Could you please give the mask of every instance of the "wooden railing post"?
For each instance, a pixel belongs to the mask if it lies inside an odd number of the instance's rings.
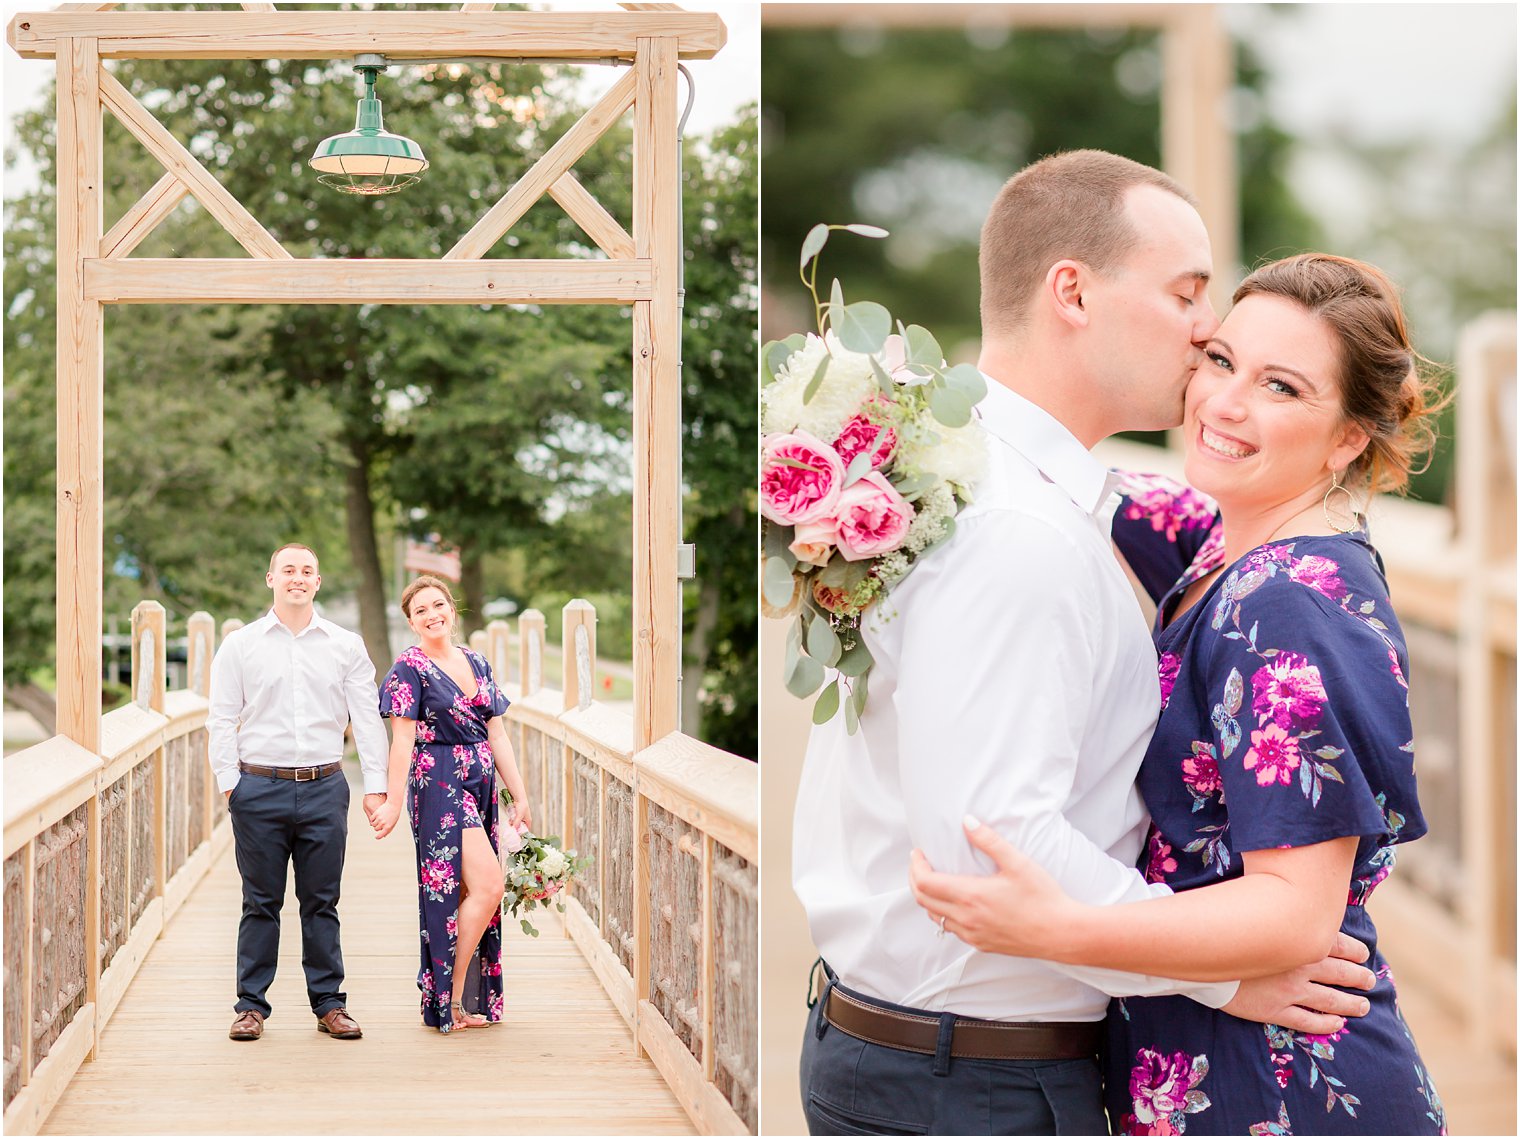
[[[650,1000],[651,884],[649,812],[649,801],[639,790],[636,778],[634,789],[634,880],[633,903],[634,961],[634,1015],[633,1019],[635,1055],[641,1059],[648,1055],[641,1030],[642,1011]]]
[[[243,627],[244,623],[242,620],[235,618],[227,618],[221,623],[220,630],[220,640],[224,642],[230,634]],[[208,684],[209,682],[209,672],[208,674]]]
[[[545,628],[545,617],[539,610],[529,609],[520,614],[518,623],[519,627],[520,655],[519,659],[520,691],[523,696],[531,695],[543,686],[543,663]]]
[[[191,615],[187,622],[187,689],[205,697],[209,697],[210,687],[210,667],[215,645],[215,626],[213,618],[205,611],[197,611]]]
[[[488,638],[485,630],[476,630],[469,635],[468,642],[470,649],[483,656],[486,655],[488,644]]]
[[[145,599],[132,610],[132,689],[134,702],[140,707],[161,713],[164,709],[166,652],[165,647],[165,612],[161,603]],[[154,866],[155,896],[164,897],[167,883],[167,755],[162,745],[155,754],[153,762],[154,797]]]
[[[588,707],[594,696],[594,682],[596,663],[596,614],[594,606],[584,599],[573,599],[564,606],[562,622],[562,689],[564,710]]]
[[[509,678],[510,626],[505,620],[496,619],[488,623],[486,627],[487,646],[484,653],[493,671],[496,683],[505,688]]]

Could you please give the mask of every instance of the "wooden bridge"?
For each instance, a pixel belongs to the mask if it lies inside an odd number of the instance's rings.
[[[757,805],[755,765],[676,733],[635,753],[631,716],[592,701],[595,610],[576,600],[566,606],[562,688],[543,687],[544,618],[532,610],[519,618],[514,663],[508,624],[496,621],[474,641],[500,676],[516,676],[508,718],[536,819],[595,860],[559,915],[535,913],[536,939],[505,922],[507,1020],[493,1028],[445,1036],[420,1025],[416,989],[416,893],[413,848],[404,836],[375,841],[354,797],[342,911],[347,993],[366,1038],[352,1043],[318,1035],[305,1003],[294,899],[287,903],[273,1015],[261,1042],[229,1041],[240,888],[223,801],[209,775],[205,726],[213,621],[203,613],[189,620],[188,690],[165,692],[163,608],[145,601],[133,612],[133,702],[104,715],[100,756],[58,736],[7,758],[5,766],[5,1131],[12,1133],[414,1133],[452,1128],[530,1134],[753,1132],[757,1123]]]

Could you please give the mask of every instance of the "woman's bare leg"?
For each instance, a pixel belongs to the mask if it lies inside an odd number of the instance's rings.
[[[456,956],[454,965],[452,1001],[461,1001],[471,959],[485,930],[499,907],[504,891],[504,881],[498,856],[481,827],[470,827],[461,830],[461,871],[464,888],[460,899],[457,922]]]

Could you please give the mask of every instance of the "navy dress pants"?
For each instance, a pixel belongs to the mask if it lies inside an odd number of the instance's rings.
[[[237,944],[238,994],[235,1011],[256,1010],[268,1018],[272,1010],[265,995],[275,976],[278,960],[281,912],[291,863],[294,867],[302,935],[302,961],[311,1009],[319,1017],[346,1004],[343,961],[340,949],[338,907],[347,836],[350,789],[343,772],[315,780],[299,781],[243,773],[229,799],[237,864],[242,878],[242,911]]]
[[[989,1060],[954,1058],[937,1065],[936,1057],[867,1042],[837,1028],[822,1017],[828,985],[809,1018],[800,1065],[803,1106],[810,1135],[1108,1135],[1097,1058],[1073,1060]],[[882,1008],[925,1015],[923,1011],[883,1002],[841,987],[844,993]]]

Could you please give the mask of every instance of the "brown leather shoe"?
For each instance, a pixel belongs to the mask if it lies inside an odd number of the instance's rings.
[[[256,1010],[243,1010],[234,1021],[229,1032],[229,1038],[235,1041],[250,1041],[257,1040],[261,1037],[264,1023],[264,1016]]]
[[[355,1020],[348,1014],[346,1008],[338,1007],[318,1019],[317,1027],[319,1032],[327,1033],[337,1039],[357,1039],[362,1037],[362,1030]]]

